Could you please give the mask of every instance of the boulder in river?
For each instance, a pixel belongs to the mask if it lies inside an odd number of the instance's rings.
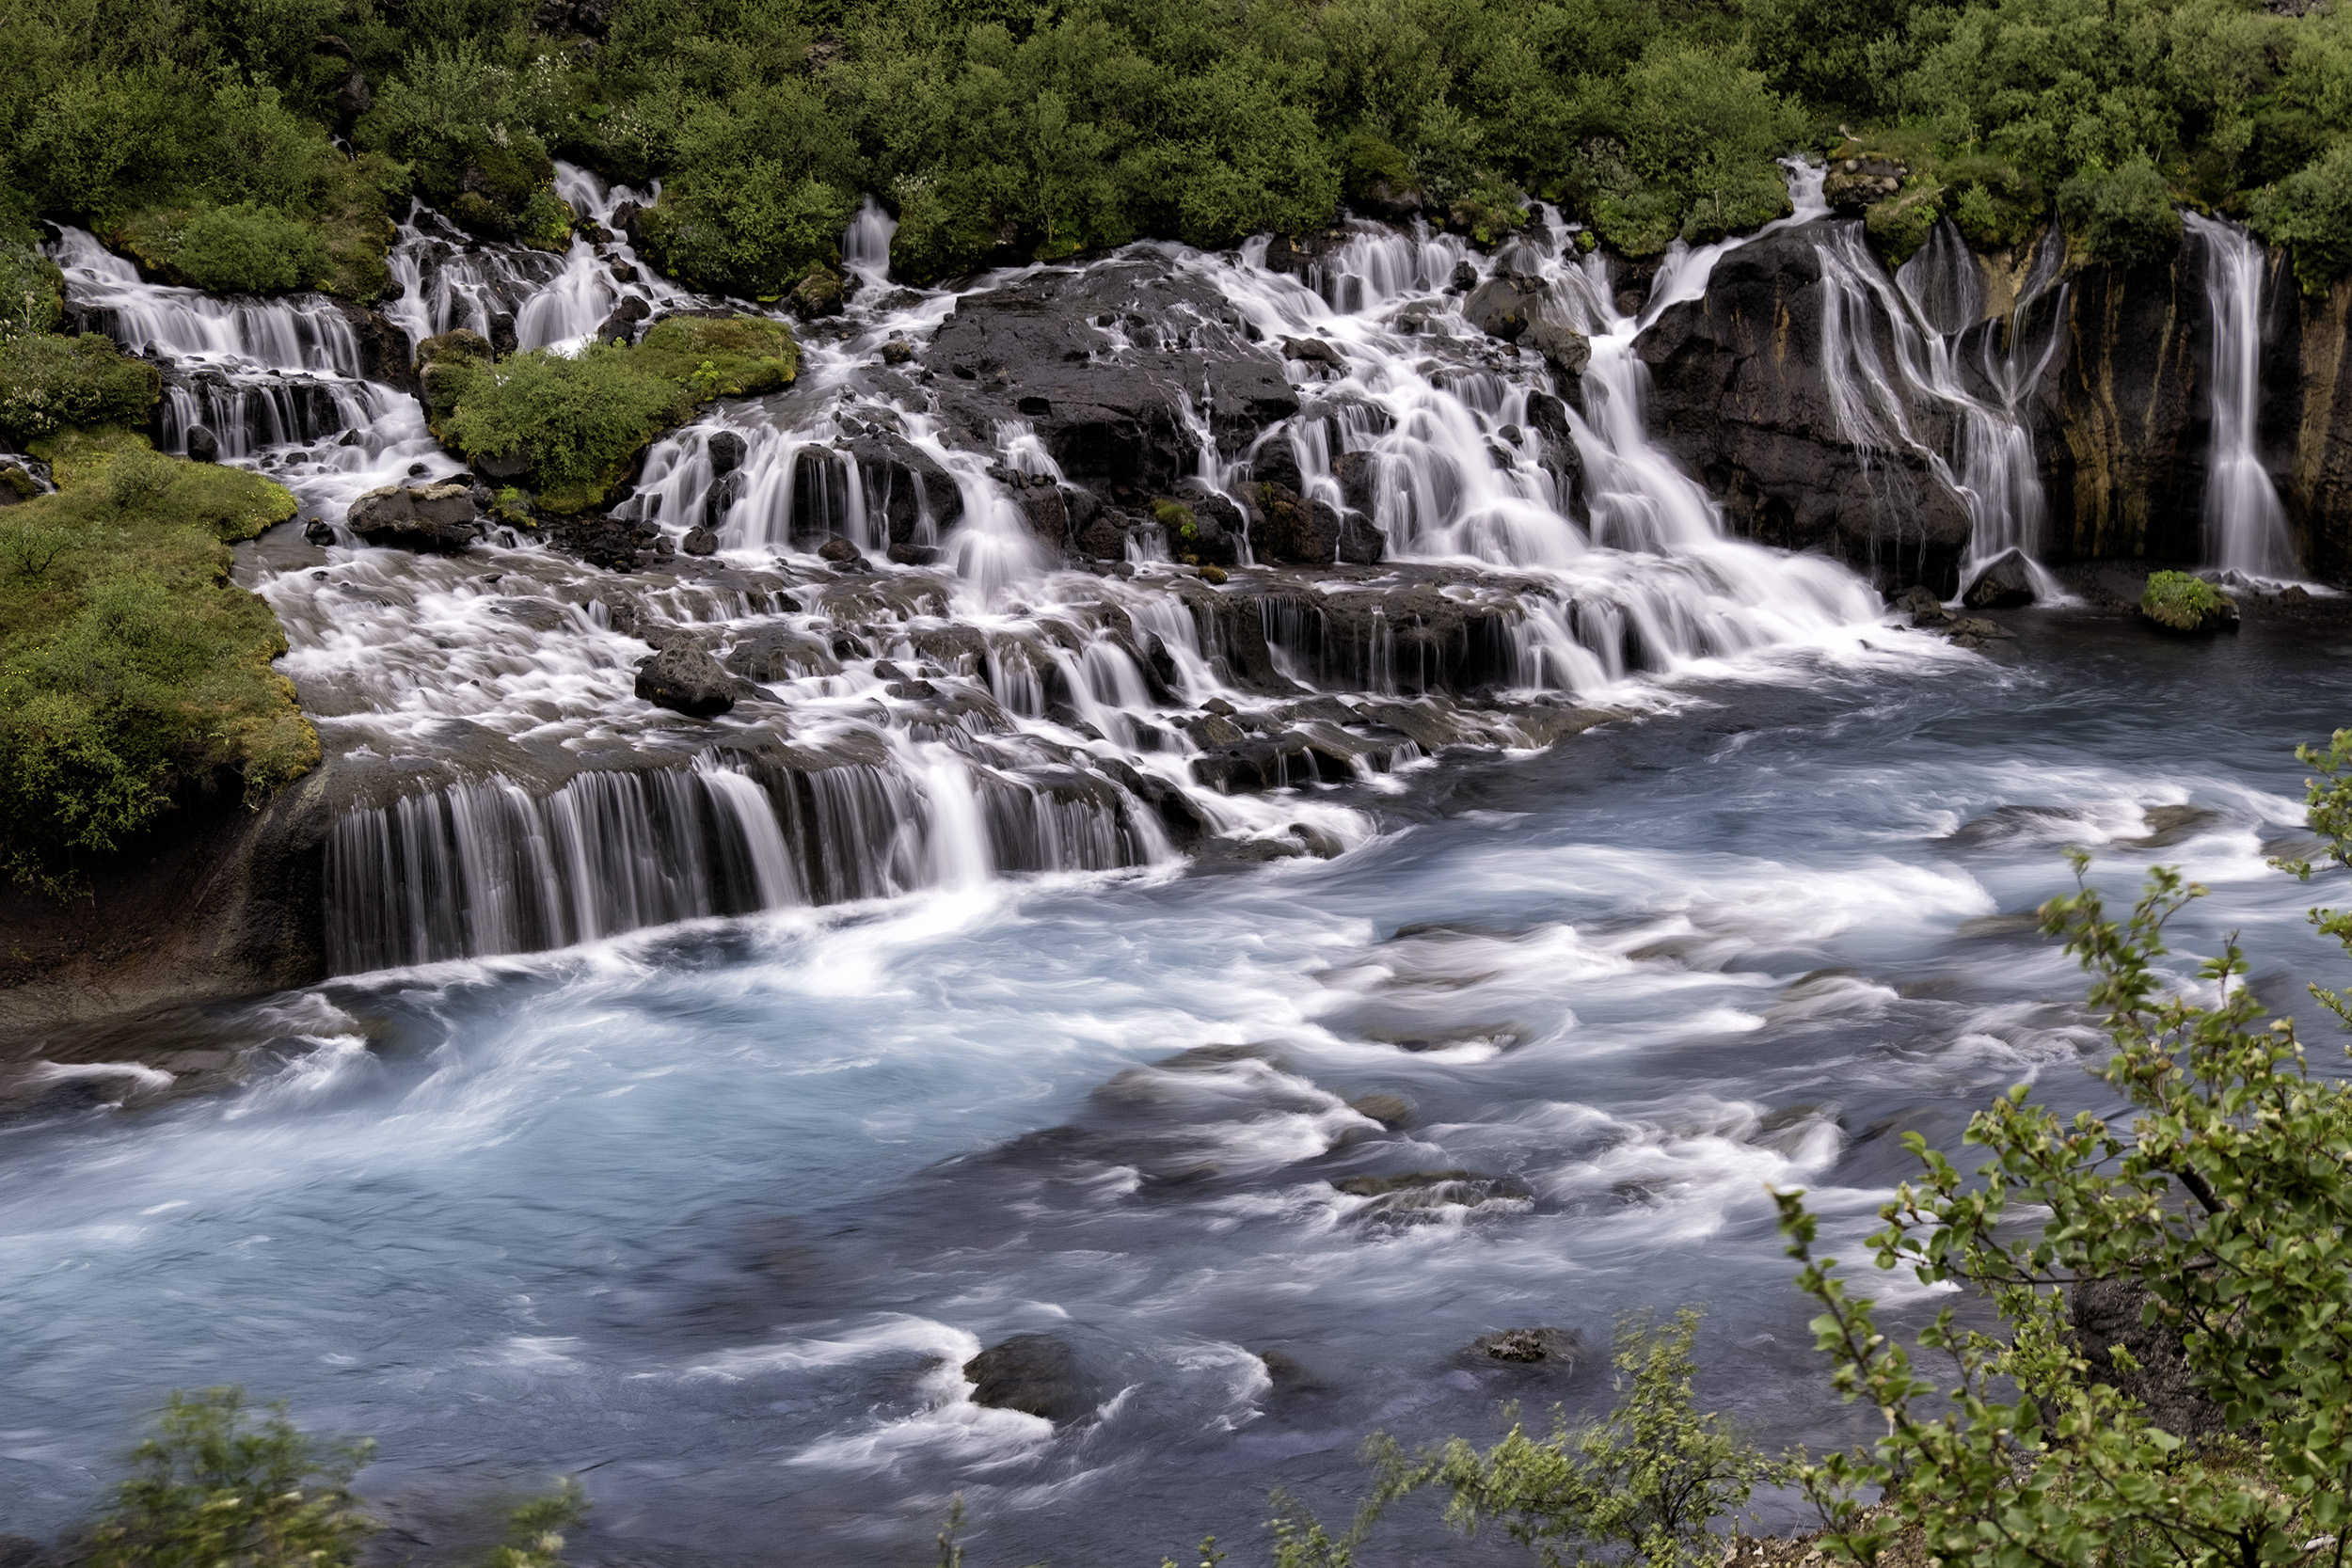
[[[711,464],[714,476],[724,476],[740,467],[747,455],[748,446],[744,437],[736,432],[722,430],[709,436],[706,443],[706,451]]]
[[[1077,1386],[1075,1354],[1065,1341],[1047,1334],[1019,1334],[985,1350],[962,1365],[963,1375],[975,1385],[974,1402],[987,1407],[1013,1410],[1052,1420],[1065,1420],[1088,1408]]]
[[[1476,1363],[1543,1368],[1571,1373],[1588,1354],[1582,1336],[1575,1331],[1545,1326],[1504,1330],[1486,1335],[1472,1342],[1466,1354]]]
[[[215,463],[219,454],[219,443],[216,435],[205,425],[198,424],[188,430],[186,437],[187,455],[191,461],[201,463]]]
[[[470,484],[446,483],[420,487],[386,486],[368,492],[351,505],[345,520],[352,531],[370,545],[401,548],[421,553],[453,553],[468,548],[481,534]]]
[[[2013,609],[2034,603],[2036,596],[2029,565],[2020,550],[2010,549],[1994,558],[1971,581],[1963,595],[1964,605],[1970,610]]]
[[[634,693],[644,701],[694,718],[710,718],[726,712],[734,706],[739,683],[709,653],[687,639],[675,638],[638,668]]]

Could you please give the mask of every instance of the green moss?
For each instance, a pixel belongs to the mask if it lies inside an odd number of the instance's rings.
[[[593,508],[625,479],[640,453],[661,431],[683,421],[697,404],[721,396],[755,396],[787,386],[797,373],[798,347],[783,324],[760,317],[675,317],[658,323],[635,347],[599,343],[574,356],[533,351],[493,362],[473,334],[430,341],[426,377],[438,434],[472,462],[527,456],[540,509],[561,515]]]
[[[294,515],[293,497],[250,472],[162,457],[127,431],[70,432],[41,444],[61,489],[0,513],[0,861],[16,882],[68,893],[84,858],[119,849],[154,823],[185,785],[233,782],[252,805],[318,762],[318,739],[271,660],[286,649],[282,632],[263,601],[229,582],[230,544]]]
[[[0,438],[20,446],[73,425],[106,422],[143,423],[160,397],[160,374],[154,366],[121,354],[110,340],[97,333],[70,337],[37,332],[0,340]]]
[[[2169,571],[2152,574],[2145,585],[2139,606],[2141,613],[2163,626],[2181,631],[2207,630],[2228,612],[2229,601],[2215,585],[2189,574]]]
[[[1897,194],[1867,208],[1864,224],[1869,240],[1890,267],[1900,266],[1924,245],[1942,215],[1941,201],[1944,192],[1938,182],[1927,174],[1915,174],[1902,181]]]
[[[561,254],[568,249],[576,215],[570,206],[550,189],[544,188],[533,191],[525,203],[516,224],[517,240],[529,247]]]
[[[1166,531],[1171,539],[1188,543],[1198,536],[1197,517],[1191,508],[1172,499],[1157,499],[1151,503],[1152,514]]]

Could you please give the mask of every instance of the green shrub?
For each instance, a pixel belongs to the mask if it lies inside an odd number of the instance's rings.
[[[347,1568],[375,1526],[348,1489],[351,1477],[367,1459],[371,1445],[322,1446],[294,1428],[281,1404],[258,1418],[237,1388],[214,1388],[187,1398],[174,1391],[151,1435],[133,1454],[138,1473],[121,1484],[118,1508],[98,1526],[89,1544],[91,1568]]]
[[[700,290],[751,298],[777,299],[813,262],[836,260],[839,235],[857,204],[855,195],[811,176],[792,178],[772,160],[757,159],[739,168],[685,179],[664,188],[661,198],[640,220],[645,256],[663,271]]]
[[[1823,1307],[1814,1325],[1846,1399],[1866,1398],[1885,1417],[1887,1435],[1865,1452],[1834,1456],[1804,1478],[1834,1525],[1826,1544],[1850,1560],[1871,1561],[1898,1531],[1915,1532],[1916,1551],[1944,1563],[2281,1564],[2336,1560],[2352,1520],[2352,1082],[2310,1071],[2294,1021],[2269,1016],[2233,943],[2198,967],[2198,988],[2182,995],[2157,972],[2168,924],[2205,890],[2159,866],[2125,920],[2111,922],[2089,887],[2043,906],[2043,927],[2084,964],[2114,1053],[2096,1071],[2133,1111],[2128,1129],[2085,1112],[2062,1121],[2020,1085],[1972,1118],[1965,1141],[1993,1154],[1972,1181],[1915,1133],[1905,1137],[1923,1172],[1881,1211],[1886,1227],[1866,1243],[1881,1269],[1905,1268],[1924,1283],[1965,1284],[1993,1298],[2005,1321],[1994,1332],[1963,1328],[1947,1307],[1918,1343],[1958,1366],[1958,1388],[1925,1377],[1813,1248],[1818,1226],[1798,1194],[1778,1195],[1803,1286]],[[2116,1349],[2096,1368],[2071,1332],[2069,1289],[2090,1280],[2124,1281],[2146,1295],[2141,1323],[2180,1337],[2187,1383],[2214,1405],[2224,1436],[2192,1440],[2162,1429],[2119,1386],[2139,1364]],[[2337,731],[2328,750],[2296,752],[2321,776],[2306,784],[2311,821],[2333,864],[2352,864],[2352,731]],[[2312,925],[2352,954],[2352,913],[2313,909]],[[2342,1021],[2352,1023],[2352,998],[2314,984],[2311,993]],[[1867,1515],[1863,1491],[1882,1491],[1885,1509]],[[2308,878],[2309,863],[2279,860],[2279,867]]]
[[[1942,186],[1931,176],[1915,175],[1904,181],[1895,196],[1872,204],[1866,212],[1865,228],[1870,241],[1890,266],[1899,266],[1924,245],[1941,215]]]
[[[2175,630],[2199,630],[2226,610],[2229,601],[2216,585],[2189,574],[2174,571],[2152,573],[2145,585],[2139,606],[2145,616]]]
[[[161,396],[160,373],[153,365],[121,355],[110,339],[95,333],[72,337],[39,334],[0,339],[0,438],[21,447],[70,425],[144,422]]]
[[[0,341],[52,332],[61,320],[64,293],[62,276],[56,265],[30,245],[0,242]]]
[[[1340,1538],[1283,1494],[1277,1492],[1275,1568],[1354,1568],[1356,1552],[1391,1504],[1417,1490],[1440,1485],[1450,1494],[1444,1519],[1468,1535],[1491,1523],[1549,1562],[1629,1560],[1655,1568],[1701,1568],[1723,1560],[1713,1523],[1743,1507],[1757,1484],[1783,1484],[1795,1473],[1795,1460],[1773,1461],[1732,1432],[1720,1415],[1694,1410],[1692,1346],[1701,1313],[1686,1307],[1664,1328],[1637,1314],[1619,1322],[1613,1354],[1619,1402],[1600,1422],[1572,1429],[1555,1412],[1552,1433],[1537,1439],[1518,1425],[1484,1453],[1460,1437],[1409,1458],[1385,1434],[1366,1445],[1378,1471],[1377,1483],[1349,1529]]]
[[[2139,152],[2113,171],[2095,164],[2061,185],[2058,198],[2059,212],[2086,256],[2127,264],[2169,254],[2178,245],[2183,226],[2166,182],[2147,155]]]
[[[537,350],[490,363],[464,341],[428,362],[428,386],[437,409],[447,408],[437,428],[471,462],[525,452],[546,509],[566,513],[597,503],[659,432],[683,420],[696,404],[718,396],[754,396],[789,384],[798,370],[797,347],[784,324],[760,317],[673,317],[656,324],[636,347],[596,343],[576,356]]]
[[[2250,206],[2251,226],[2266,242],[2290,248],[2298,282],[2308,294],[2324,295],[2334,281],[2352,270],[2352,141],[2339,143],[2322,158],[2254,195]]]

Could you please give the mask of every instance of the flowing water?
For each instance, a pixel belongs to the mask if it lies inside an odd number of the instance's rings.
[[[2269,995],[2320,967],[2296,889],[2260,857],[2300,816],[2289,747],[2339,722],[2340,650],[2147,642],[2120,626],[2028,617],[2027,659],[2008,668],[1881,623],[1877,597],[1837,565],[1726,539],[1716,505],[1646,439],[1633,336],[1727,248],[1677,249],[1634,319],[1556,220],[1495,260],[1439,237],[1364,228],[1308,274],[1152,245],[1089,266],[1148,267],[1220,303],[1185,329],[1320,341],[1296,420],[1233,451],[1197,410],[1197,483],[1224,493],[1279,468],[1329,505],[1365,497],[1391,564],[1287,587],[1263,610],[1269,657],[1315,691],[1276,700],[1236,679],[1216,594],[1142,535],[1120,569],[1068,570],[1028,532],[1023,500],[1059,477],[1034,428],[1008,420],[986,452],[954,444],[925,399],[870,369],[884,341],[926,339],[961,296],[886,289],[888,217],[869,208],[844,245],[866,286],[786,394],[723,403],[653,448],[632,508],[677,549],[706,528],[718,553],[615,577],[502,533],[458,558],[270,544],[240,567],[287,626],[292,674],[354,800],[327,846],[328,936],[343,979],[177,1021],[188,1060],[111,1064],[83,1041],[38,1113],[0,1122],[0,1270],[14,1332],[1,1354],[0,1489],[12,1528],[50,1531],[87,1513],[140,1415],[167,1388],[238,1381],[383,1447],[362,1485],[435,1561],[465,1550],[490,1493],[580,1470],[598,1500],[580,1560],[712,1562],[874,1563],[918,1560],[958,1491],[980,1525],[976,1562],[1156,1560],[1210,1530],[1247,1551],[1271,1484],[1343,1508],[1368,1432],[1492,1433],[1498,1400],[1587,1406],[1606,1384],[1464,1360],[1477,1334],[1548,1323],[1604,1343],[1616,1312],[1708,1302],[1706,1392],[1777,1440],[1850,1438],[1855,1418],[1823,1394],[1763,1184],[1810,1184],[1850,1239],[1899,1172],[1901,1128],[1952,1146],[1969,1105],[2024,1077],[2069,1105],[2101,1106],[2075,977],[2018,916],[2061,884],[2060,843],[2091,843],[2118,888],[2161,852],[2217,889],[2196,931],[2242,927]],[[332,388],[341,434],[278,437],[221,412],[222,451],[278,477],[329,520],[371,485],[456,471],[406,396],[365,381],[342,315],[306,300],[222,302],[144,285],[71,231],[57,243],[75,303],[225,398],[296,379]],[[410,331],[461,325],[564,347],[596,334],[628,287],[614,241],[558,257],[468,250],[420,212],[394,256]],[[1356,595],[1407,589],[1500,611],[1499,689],[1450,695],[1393,629],[1341,670],[1320,639]],[[757,656],[759,697],[706,724],[635,701],[632,668],[655,622]],[[1526,277],[1542,316],[1592,337],[1581,388],[1472,331],[1449,288],[1461,262]],[[1351,760],[1228,795],[1200,779],[1187,716],[1212,698]],[[1057,1334],[1076,1354],[1075,1413],[1057,1423],[973,1404],[961,1363],[1014,1332]],[[834,535],[940,559],[835,574],[808,552]],[[177,1099],[168,1074],[235,1057],[243,1088]],[[1565,392],[1573,468],[1534,434],[1535,395]],[[872,444],[917,452],[942,478],[907,498]],[[1605,705],[1613,721],[1545,750],[1569,704]],[[1216,843],[1195,863],[1171,837],[1171,799]],[[604,216],[625,197],[564,170],[575,203]],[[1435,1532],[1422,1514],[1400,1523],[1402,1561]],[[1922,386],[1945,374],[1925,333],[1912,346]],[[1797,179],[1798,222],[1819,214],[1818,174]]]
[[[701,925],[532,959],[467,962],[334,984],[213,1019],[202,1042],[263,1041],[271,1061],[243,1093],[129,1111],[65,1110],[0,1132],[0,1246],[14,1331],[0,1357],[10,1409],[0,1470],[16,1528],[53,1528],[87,1507],[140,1413],[167,1387],[236,1381],[292,1400],[305,1422],[382,1439],[365,1489],[445,1552],[485,1491],[580,1469],[599,1500],[582,1560],[765,1561],[788,1529],[797,1562],[914,1562],[957,1490],[982,1526],[976,1561],[1152,1561],[1213,1528],[1247,1560],[1269,1485],[1343,1507],[1365,1433],[1494,1434],[1497,1400],[1584,1406],[1602,1386],[1466,1366],[1457,1354],[1479,1333],[1542,1323],[1601,1338],[1619,1310],[1709,1304],[1702,1392],[1777,1440],[1857,1435],[1823,1386],[1771,1225],[1765,1182],[1812,1186],[1846,1243],[1904,1165],[1894,1133],[1911,1126],[1951,1148],[1965,1110],[2009,1082],[2034,1079],[2059,1105],[2104,1108],[2072,968],[2010,917],[2064,885],[2060,843],[2090,843],[2114,890],[2163,857],[2216,889],[2183,952],[2240,928],[2266,996],[2328,971],[2299,921],[2311,892],[2263,867],[2260,848],[2299,817],[2290,744],[2341,721],[2342,657],[2246,637],[2199,648],[2152,643],[2131,627],[2050,624],[2016,670],[1962,657],[1790,662],[1778,682],[1694,685],[1683,710],[1592,733],[1547,753],[1415,777],[1369,842],[1336,863],[980,884],[901,901]],[[1056,1333],[1077,1351],[1084,1413],[1059,1424],[973,1405],[957,1364],[1012,1332]],[[1405,1197],[1348,1196],[1334,1180],[1452,1169],[1492,1180]],[[1411,1102],[1399,1132],[1348,1107],[1369,1092]],[[1408,1511],[1395,1561],[1432,1533]],[[1274,1384],[1261,1351],[1306,1370]]]
[[[2259,364],[2262,342],[2262,292],[2265,268],[2265,253],[2242,229],[2192,213],[2184,217],[2189,231],[2205,250],[2205,288],[2211,322],[2211,440],[2204,513],[2207,555],[2224,574],[2272,584],[2296,577],[2297,565],[2284,511],[2257,450],[2256,432],[2261,388]]]

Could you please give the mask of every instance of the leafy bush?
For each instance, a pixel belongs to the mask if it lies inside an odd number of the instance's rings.
[[[1620,1402],[1600,1423],[1571,1429],[1555,1415],[1553,1432],[1536,1439],[1517,1423],[1502,1440],[1483,1453],[1460,1437],[1408,1459],[1391,1440],[1377,1434],[1367,1447],[1379,1473],[1377,1484],[1348,1531],[1335,1540],[1312,1515],[1278,1492],[1275,1568],[1353,1568],[1358,1549],[1390,1505],[1411,1493],[1437,1484],[1451,1493],[1445,1518],[1467,1534],[1496,1522],[1515,1541],[1542,1552],[1548,1562],[1627,1554],[1651,1568],[1697,1568],[1722,1559],[1712,1522],[1743,1507],[1756,1484],[1781,1484],[1794,1473],[1794,1461],[1772,1461],[1727,1428],[1721,1416],[1693,1410],[1692,1350],[1701,1313],[1686,1307],[1664,1328],[1639,1315],[1619,1323],[1613,1355]]]
[[[1932,177],[1921,175],[1906,179],[1895,196],[1872,204],[1866,213],[1865,227],[1870,241],[1890,266],[1899,266],[1924,245],[1942,214],[1940,204],[1944,190]]]
[[[281,1403],[258,1418],[238,1388],[213,1388],[189,1397],[173,1392],[155,1431],[133,1454],[138,1473],[120,1486],[119,1506],[94,1531],[88,1561],[96,1568],[347,1568],[374,1526],[348,1489],[351,1478],[368,1457],[371,1444],[320,1445],[294,1426]]]
[[[190,215],[178,232],[169,258],[170,272],[194,287],[229,292],[265,293],[314,287],[326,266],[325,247],[313,229],[275,208],[239,203],[200,208]]]
[[[2140,152],[2112,171],[2096,164],[2066,182],[2058,195],[2059,213],[2086,254],[2098,259],[2128,263],[2169,254],[2177,245],[2184,227],[2165,181],[2147,155]]]
[[[0,242],[0,342],[14,338],[52,332],[61,318],[63,300],[63,278],[56,265],[30,245]]]
[[[32,333],[0,340],[0,438],[20,447],[72,424],[143,423],[161,396],[160,373],[153,365],[121,355],[112,341],[97,333],[72,337]]]
[[[715,179],[702,175],[678,181],[640,218],[645,256],[662,270],[694,287],[713,293],[771,300],[780,297],[811,261],[837,259],[839,235],[857,204],[855,194],[813,177],[788,178],[775,160],[758,159]]]
[[[318,739],[297,709],[292,686],[270,666],[286,642],[266,604],[228,581],[228,545],[294,515],[293,497],[248,471],[158,456],[135,436],[72,436],[43,446],[62,488],[9,508],[0,528],[0,858],[13,880],[62,894],[74,888],[79,857],[119,849],[169,809],[181,785],[233,777],[251,805],[318,762]]]
[[[656,324],[636,347],[596,343],[575,356],[536,350],[492,363],[463,343],[429,364],[428,388],[437,408],[448,410],[437,428],[471,461],[527,454],[546,509],[565,513],[596,503],[658,433],[683,420],[696,404],[718,396],[755,395],[788,384],[798,371],[797,348],[784,325],[765,318],[673,317]]]
[[[2153,573],[2144,586],[2139,609],[2151,619],[2177,630],[2199,630],[2226,610],[2229,603],[2217,586],[2190,574],[2169,571]]]
[[[2135,1111],[2128,1130],[2086,1113],[2062,1122],[2020,1086],[1971,1119],[1966,1141],[1993,1153],[1973,1182],[1910,1133],[1923,1180],[1902,1185],[1867,1244],[1881,1268],[1908,1267],[1922,1282],[1967,1284],[1994,1298],[2005,1322],[1999,1334],[1962,1328],[1948,1307],[1918,1337],[1921,1347],[1956,1359],[1960,1383],[1948,1402],[1812,1248],[1819,1231],[1799,1193],[1778,1195],[1803,1286],[1823,1307],[1814,1324],[1846,1398],[1865,1397],[1884,1413],[1889,1434],[1865,1453],[1834,1456],[1804,1478],[1834,1525],[1827,1543],[1851,1560],[1868,1562],[1901,1530],[1944,1563],[2292,1563],[2340,1560],[2352,1519],[2352,1083],[2311,1073],[2293,1020],[2267,1016],[2234,944],[2199,965],[2195,990],[2178,994],[2157,971],[2168,924],[2205,890],[2159,866],[2127,917],[2113,922],[2089,887],[2043,907],[2043,927],[2084,964],[2115,1052],[2097,1071]],[[2138,1366],[2119,1348],[2096,1368],[2070,1332],[2069,1291],[2104,1279],[2145,1293],[2141,1323],[2179,1340],[2185,1372],[2225,1435],[2185,1441],[2118,1387]],[[2321,776],[2307,784],[2311,821],[2334,865],[2352,864],[2352,731],[2337,731],[2328,750],[2296,752]],[[2313,909],[2312,924],[2352,954],[2352,913]],[[2311,993],[2340,1019],[2352,1023],[2352,997],[2314,985]],[[1882,1490],[1884,1509],[1867,1515],[1860,1490]],[[2308,878],[2309,863],[2280,860],[2281,868]]]
[[[2298,280],[2307,293],[2322,295],[2332,282],[2352,270],[2352,142],[2343,142],[2310,166],[2255,194],[2251,203],[2251,225],[2265,241],[2290,248]]]

